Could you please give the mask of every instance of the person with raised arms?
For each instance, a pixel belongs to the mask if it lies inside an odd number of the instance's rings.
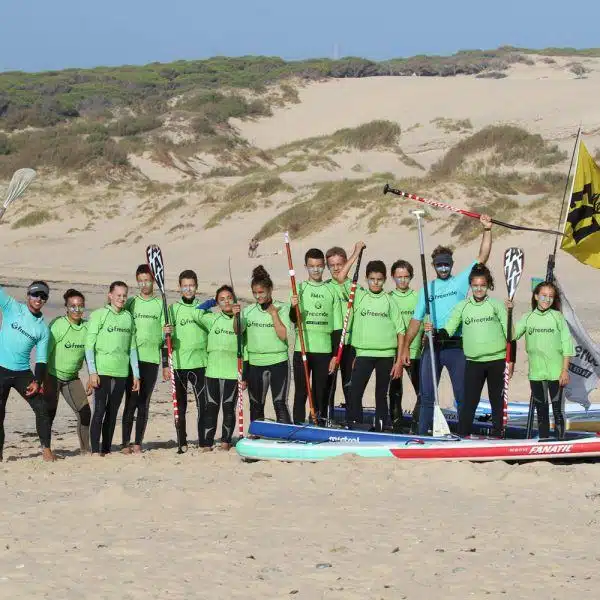
[[[469,276],[475,263],[487,264],[492,247],[491,218],[482,214],[480,221],[483,228],[483,233],[478,257],[467,268],[456,275],[451,274],[454,264],[452,249],[444,246],[437,246],[432,253],[432,264],[436,273],[436,279],[429,282],[426,292],[422,287],[419,293],[416,307],[405,337],[402,358],[405,366],[411,366],[410,349],[412,343],[421,330],[426,310],[424,292],[429,295],[430,302],[431,320],[433,327],[437,377],[437,381],[433,381],[429,345],[425,344],[420,363],[420,407],[418,433],[424,435],[432,429],[435,397],[435,391],[443,368],[448,369],[454,394],[456,408],[460,411],[460,405],[464,397],[465,356],[462,347],[461,330],[456,331],[454,335],[438,341],[434,333],[444,327],[455,306],[466,298],[469,288]]]
[[[207,332],[202,322],[203,311],[198,310],[197,292],[198,282],[196,273],[188,268],[180,273],[179,280],[181,299],[169,306],[169,322],[173,328],[172,339],[172,364],[174,371],[176,392],[179,414],[179,442],[183,451],[187,451],[187,432],[186,423],[187,401],[187,390],[190,385],[196,402],[197,414],[198,445],[201,451],[209,451],[213,445],[205,437],[206,386],[205,375],[207,363]]]
[[[132,390],[138,392],[140,383],[134,320],[130,312],[125,309],[129,287],[123,281],[113,281],[109,288],[107,305],[92,312],[89,320],[85,346],[85,354],[90,377],[89,382],[94,391],[94,397],[90,429],[90,441],[92,456],[105,456],[110,454],[119,409],[127,383],[130,367],[133,373]]]
[[[213,447],[217,428],[219,411],[222,405],[223,414],[220,448],[228,451],[232,445],[232,439],[235,428],[235,412],[238,395],[237,352],[237,333],[235,329],[235,315],[240,314],[240,306],[234,300],[234,292],[230,285],[223,285],[216,290],[215,299],[220,309],[218,312],[203,311],[201,322],[208,332],[207,350],[208,358],[206,372],[206,393],[207,397],[205,427],[205,440],[208,446]]]
[[[367,264],[365,272],[368,284],[368,288],[358,286],[352,311],[353,345],[356,351],[356,357],[353,368],[350,404],[346,411],[346,422],[348,429],[363,421],[363,395],[373,370],[376,374],[375,393],[375,420],[373,427],[375,431],[383,431],[389,412],[387,398],[390,381],[402,376],[403,367],[401,356],[404,341],[405,327],[398,307],[384,291],[384,287],[387,276],[387,269],[381,260],[372,260]],[[339,284],[345,280],[352,265],[365,246],[363,242],[358,242],[350,259],[337,275]]]
[[[292,330],[289,318],[289,305],[272,299],[273,283],[269,274],[261,264],[252,270],[251,288],[255,303],[244,308],[242,312],[242,327],[245,331],[248,355],[247,384],[250,401],[250,421],[264,418],[264,412],[266,397],[270,387],[277,422],[289,424],[291,420],[287,404],[289,384],[288,332]]]
[[[136,271],[136,281],[140,292],[136,296],[128,298],[125,308],[132,314],[135,327],[140,379],[139,391],[133,391],[132,387],[133,373],[130,371],[125,392],[125,404],[122,417],[122,453],[141,453],[143,440],[148,421],[150,400],[157,380],[162,355],[163,378],[166,380],[170,378],[167,353],[164,344],[164,334],[172,331],[166,325],[162,299],[154,295],[154,279],[147,264],[140,264]],[[130,445],[134,419],[137,411],[134,446]]]
[[[55,318],[49,326],[48,372],[44,382],[44,395],[51,427],[55,419],[60,394],[77,417],[77,432],[81,454],[91,453],[90,434],[91,410],[88,399],[88,394],[79,376],[85,357],[85,346],[89,323],[84,319],[85,305],[85,296],[76,289],[68,289],[63,296],[66,314]]]
[[[294,423],[304,424],[306,416],[307,386],[302,360],[300,342],[297,328],[295,307],[299,305],[301,314],[308,369],[312,377],[312,393],[317,419],[322,422],[327,416],[327,405],[329,382],[329,370],[332,354],[332,335],[334,331],[341,332],[341,319],[340,296],[335,288],[340,287],[323,281],[323,273],[325,266],[325,256],[321,250],[312,247],[305,254],[305,265],[309,278],[298,285],[298,296],[291,295],[290,321],[296,325],[296,339],[293,360],[294,383],[295,391],[294,395],[293,416]]]
[[[574,343],[567,323],[561,311],[561,302],[559,289],[551,282],[541,282],[534,288],[531,301],[531,311],[525,314],[515,326],[515,340],[525,336],[526,349],[529,365],[529,379],[533,401],[537,412],[539,438],[549,438],[549,401],[552,406],[555,424],[555,429],[558,439],[565,439],[565,419],[563,405],[564,388],[569,382],[569,367],[571,357],[575,355]]]
[[[340,323],[343,324],[348,303],[350,290],[353,281],[348,276],[339,284],[336,278],[348,261],[347,253],[342,247],[334,246],[327,250],[325,256],[328,269],[332,277],[328,281],[339,296],[340,302]],[[339,369],[344,399],[346,406],[349,406],[352,369],[356,355],[354,347],[352,345],[352,330],[347,332]],[[335,329],[332,335],[332,345],[333,355],[335,355],[339,346],[341,335],[341,330]],[[331,379],[330,384],[334,389],[330,391],[335,395],[335,389],[337,386],[337,374],[335,379]]]
[[[466,359],[464,378],[465,394],[459,412],[458,436],[465,437],[471,435],[473,422],[483,387],[486,381],[491,405],[493,427],[491,435],[497,437],[503,437],[503,398],[507,332],[507,312],[504,303],[488,296],[488,292],[494,290],[494,281],[491,273],[485,265],[475,264],[469,276],[469,283],[472,296],[458,303],[448,319],[443,329],[439,330],[438,336],[441,341],[455,333],[458,329],[462,329],[463,349]],[[513,375],[514,361],[509,369],[509,375]],[[516,343],[511,354],[514,360]],[[426,329],[431,328],[431,323],[426,323]]]
[[[15,389],[30,406],[35,413],[36,429],[42,448],[42,456],[45,461],[52,461],[56,459],[51,449],[51,428],[46,405],[40,390],[47,371],[47,356],[49,337],[49,329],[45,322],[41,311],[49,297],[50,291],[48,285],[43,281],[34,281],[27,288],[26,302],[22,303],[15,300],[0,287],[0,310],[2,314],[2,323],[0,327],[0,462],[3,458],[3,449],[5,438],[4,423],[8,398],[11,389]],[[36,362],[34,372],[30,369],[31,352],[35,348],[36,354]]]
[[[397,260],[392,264],[391,275],[397,287],[388,294],[399,310],[405,328],[407,331],[417,303],[417,292],[409,287],[414,275],[413,265],[404,260]],[[422,348],[422,331],[414,339],[410,347],[410,365],[404,369],[408,374],[417,398],[413,411],[413,427],[415,431],[418,420],[420,402],[419,387],[420,359]],[[402,408],[403,390],[403,377],[391,380],[389,390],[390,415],[394,432],[401,432],[403,412]]]

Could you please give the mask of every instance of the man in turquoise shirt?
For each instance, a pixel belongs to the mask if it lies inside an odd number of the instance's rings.
[[[420,370],[420,390],[421,406],[418,431],[419,435],[425,435],[432,429],[435,392],[443,367],[447,369],[451,379],[457,410],[464,395],[464,381],[465,359],[462,347],[461,331],[457,331],[455,335],[435,343],[437,374],[435,383],[432,376],[430,348],[426,345],[421,358]],[[454,263],[452,249],[438,245],[432,253],[432,262],[437,278],[429,283],[427,291],[430,302],[431,319],[434,329],[434,339],[436,330],[443,328],[453,309],[458,303],[466,298],[469,287],[469,275],[475,263],[471,263],[468,268],[455,276],[451,275]],[[410,365],[410,345],[419,332],[425,316],[425,303],[424,290],[421,288],[414,314],[405,337],[402,358],[405,365]],[[492,246],[491,217],[482,214],[480,220],[484,229],[478,258],[476,262],[484,264],[488,261]]]
[[[28,287],[26,303],[17,302],[0,287],[0,310],[2,314],[2,324],[0,328],[0,462],[5,438],[4,421],[9,392],[13,388],[26,400],[34,411],[36,416],[36,428],[42,447],[43,458],[47,461],[56,459],[50,449],[51,437],[51,427],[43,397],[39,392],[46,370],[49,329],[43,319],[41,311],[49,296],[49,287],[44,281],[35,281]],[[31,372],[30,365],[31,352],[35,346],[36,352],[35,374]]]

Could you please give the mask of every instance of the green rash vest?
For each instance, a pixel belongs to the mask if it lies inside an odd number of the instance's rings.
[[[529,379],[533,381],[557,381],[562,371],[564,357],[575,356],[573,339],[563,315],[558,311],[550,309],[543,312],[536,309],[522,316],[515,328],[515,339],[519,339],[525,334],[526,348],[529,364]]]
[[[222,312],[207,312],[202,315],[201,322],[208,332],[207,350],[208,356],[206,373],[206,377],[217,379],[237,380],[237,336],[234,330],[234,318]]]
[[[305,346],[308,353],[321,353],[332,354],[332,340],[331,335],[333,331],[341,329],[342,325],[341,320],[340,296],[337,290],[331,284],[324,282],[318,283],[310,281],[304,281],[299,284],[298,289],[299,304],[301,312]],[[295,351],[300,351],[300,342],[296,326],[296,334]]]
[[[404,292],[396,289],[389,293],[390,297],[397,307],[401,315],[405,330],[407,330],[414,313],[417,302],[418,295],[415,291],[410,289]],[[422,325],[420,330],[411,344],[410,349],[410,358],[415,359],[420,358],[422,351],[422,336],[424,329]]]
[[[342,329],[347,309],[352,282],[350,279],[346,279],[343,284],[340,284],[332,278],[326,282],[338,295],[340,303],[340,310],[339,317],[340,329]],[[345,345],[352,345],[352,331],[349,325],[349,327],[346,336]]]
[[[376,294],[362,287],[357,287],[352,314],[353,326],[353,340],[352,344],[356,350],[357,357],[363,356],[370,357],[395,357],[397,353],[398,334],[404,334],[406,331],[402,317],[396,303],[392,301],[389,294],[382,291]]]
[[[147,363],[160,364],[160,352],[164,342],[164,338],[162,329],[165,324],[164,314],[162,300],[157,297],[153,297],[146,299],[139,295],[128,299],[125,308],[132,314],[135,324],[137,348],[138,356],[139,360]]]
[[[180,300],[169,307],[170,322],[174,328],[172,336],[172,360],[174,369],[190,369],[205,368],[207,364],[207,330],[202,324],[202,318],[205,313],[197,308],[198,302],[187,304]]]
[[[73,323],[64,315],[53,320],[49,326],[50,334],[48,352],[48,373],[61,381],[71,381],[77,379],[85,357],[85,344],[88,331],[88,322],[84,319],[78,325]]]
[[[458,303],[450,315],[444,327],[450,337],[462,326],[463,348],[465,356],[469,361],[478,362],[485,362],[505,359],[506,353],[507,312],[503,303],[493,298],[487,297],[482,302],[477,302],[472,297]]]
[[[246,333],[249,364],[253,366],[271,366],[288,360],[288,345],[287,340],[281,341],[276,333],[271,315],[257,304],[253,304],[244,308],[242,315],[242,326]],[[277,301],[273,301],[274,306],[279,309],[279,317],[289,333],[291,330],[291,323],[289,319],[290,304]]]
[[[92,373],[96,372],[100,375],[115,377],[127,377],[129,373],[130,363],[135,362],[134,376],[137,369],[137,358],[135,328],[132,315],[126,310],[116,311],[109,305],[91,312],[85,346],[86,357],[89,353],[92,357],[92,363],[88,357],[88,370]]]

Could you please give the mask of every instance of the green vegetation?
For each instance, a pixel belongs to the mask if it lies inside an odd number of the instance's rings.
[[[551,166],[566,159],[567,155],[556,146],[547,144],[540,135],[532,134],[521,128],[509,125],[487,127],[462,140],[449,150],[443,158],[432,166],[431,171],[432,175],[438,179],[450,176],[463,168],[468,158],[473,155],[492,150],[492,156],[479,166],[479,170],[483,167],[494,167],[514,165],[518,162],[532,164],[539,168]]]
[[[212,228],[220,224],[222,220],[238,212],[246,212],[254,209],[258,206],[256,200],[260,197],[263,201],[278,192],[291,192],[295,190],[276,176],[263,179],[256,179],[244,180],[232,186],[226,190],[222,206],[209,220],[205,225],[205,229]]]
[[[473,126],[470,119],[454,119],[448,118],[438,117],[430,121],[430,123],[434,124],[437,128],[441,129],[447,133],[452,132],[461,132],[467,130],[472,130]]]
[[[28,213],[13,223],[11,227],[12,229],[16,229],[36,226],[49,221],[57,219],[50,211],[43,209],[37,209]]]
[[[262,92],[271,84],[283,82],[280,98],[285,102],[298,102],[297,91],[284,80],[294,77],[306,80],[333,78],[381,76],[449,76],[505,70],[514,63],[533,64],[530,54],[561,56],[600,56],[600,49],[549,48],[544,50],[523,49],[505,46],[494,50],[465,50],[450,56],[417,56],[376,62],[356,57],[345,57],[338,60],[314,59],[287,62],[280,58],[260,56],[230,57],[214,57],[206,60],[154,63],[142,66],[100,67],[92,69],[70,69],[37,73],[11,72],[0,73],[0,129],[11,130],[31,127],[47,127],[80,117],[109,119],[117,108],[128,108],[138,115],[156,115],[166,112],[170,100],[188,95],[197,96],[199,91],[205,96],[218,89],[246,89]],[[250,101],[244,106],[238,99],[229,102],[229,108],[247,115],[246,111],[262,113],[266,108]],[[193,111],[193,97],[186,100],[189,104],[180,108]],[[224,100],[218,98],[216,105],[222,105]]]
[[[152,215],[141,225],[144,227],[160,225],[165,218],[172,212],[186,205],[186,200],[182,198],[178,198],[172,200],[157,210],[153,211]]]
[[[370,180],[345,180],[326,183],[319,186],[317,193],[309,199],[296,198],[291,206],[264,224],[257,235],[258,239],[262,240],[281,232],[288,231],[296,238],[301,238],[311,233],[318,232],[343,216],[348,216],[348,210],[364,208],[376,198],[381,198],[381,188],[378,183],[375,187]]]

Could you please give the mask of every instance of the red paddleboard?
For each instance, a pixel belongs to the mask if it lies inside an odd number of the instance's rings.
[[[405,446],[389,448],[394,457],[404,460],[468,460],[472,461],[515,460],[573,459],[600,456],[600,436],[591,436],[587,438],[559,441],[517,440],[467,440],[432,443],[409,443]]]

